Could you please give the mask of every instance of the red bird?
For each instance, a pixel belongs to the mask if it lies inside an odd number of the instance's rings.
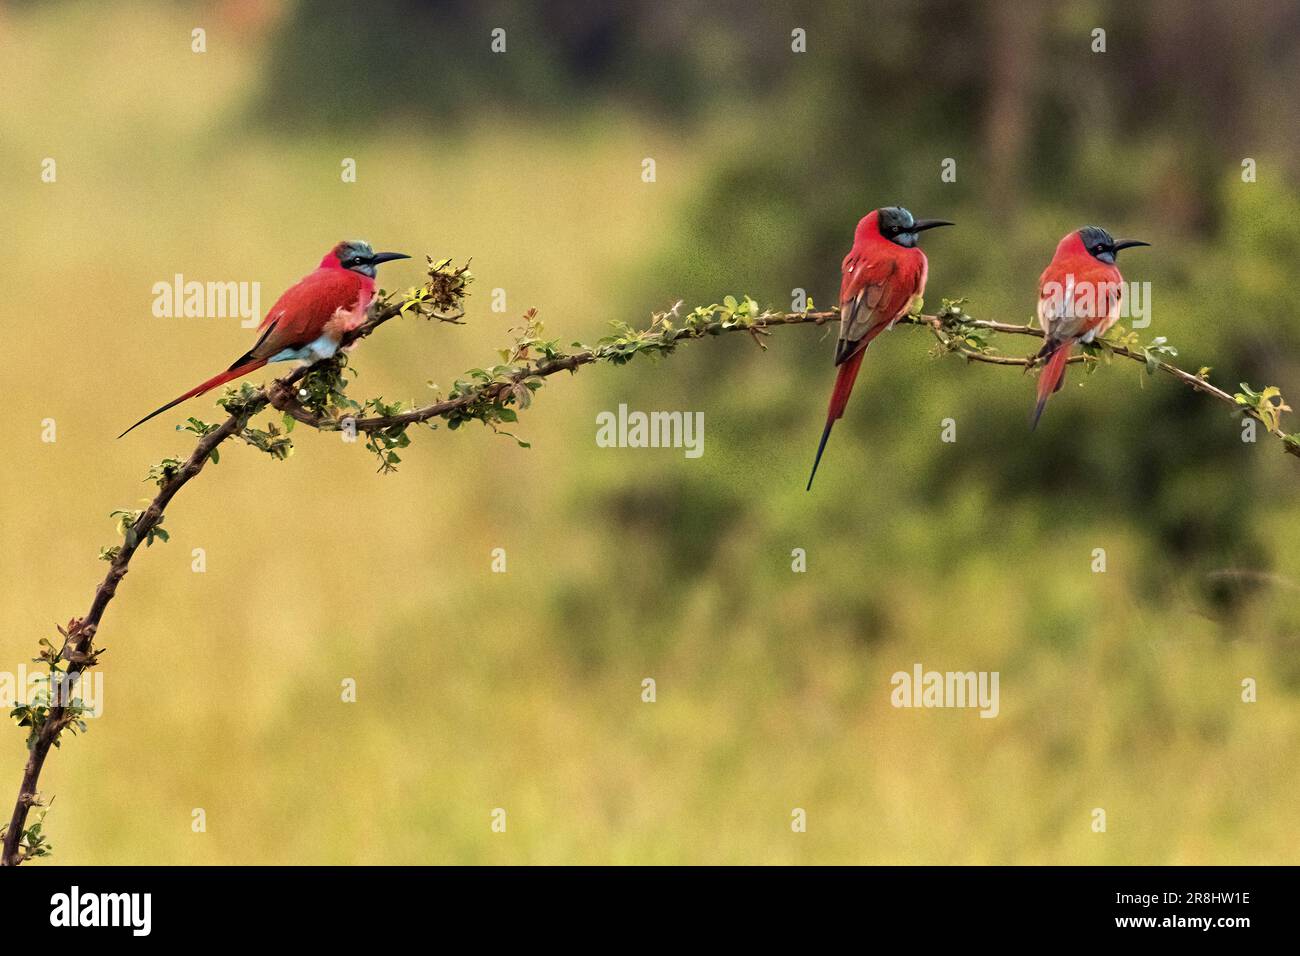
[[[123,432],[120,438],[141,424],[185,401],[274,362],[295,360],[310,362],[332,357],[338,349],[343,336],[363,323],[375,293],[376,266],[387,261],[409,258],[406,254],[389,252],[375,253],[367,242],[346,240],[336,245],[321,261],[317,269],[284,292],[267,313],[259,327],[260,335],[253,347],[224,371],[157,409]]]
[[[806,490],[810,489],[833,424],[843,415],[867,346],[881,332],[909,313],[914,301],[924,294],[928,266],[926,256],[917,246],[920,231],[954,224],[943,220],[916,220],[906,208],[886,207],[871,212],[858,222],[852,248],[843,261],[840,300],[840,332],[835,359],[838,371],[828,410],[827,419]]]
[[[1047,360],[1037,386],[1037,403],[1030,428],[1035,429],[1050,395],[1062,387],[1067,363],[1075,342],[1090,342],[1106,333],[1118,318],[1123,289],[1123,278],[1115,263],[1117,253],[1124,248],[1150,245],[1140,240],[1115,240],[1104,228],[1087,226],[1065,236],[1058,245],[1054,257],[1040,278],[1038,318],[1045,335],[1045,343],[1037,357]]]

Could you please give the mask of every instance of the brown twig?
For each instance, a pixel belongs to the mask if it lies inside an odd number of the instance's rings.
[[[1252,408],[1239,403],[1233,395],[1209,382],[1207,378],[1191,373],[1168,362],[1156,358],[1155,365],[1160,371],[1254,419],[1264,426],[1268,433],[1282,440],[1287,453],[1300,456],[1300,447],[1288,440],[1288,434],[1279,427],[1274,427]],[[1044,335],[1042,330],[1029,325],[1018,325],[986,320],[967,319],[967,324],[996,333],[1029,336],[1042,339]],[[1031,366],[1037,362],[1033,357],[1019,358],[983,354],[957,345],[951,350],[973,361]],[[1096,343],[1111,354],[1126,358],[1146,366],[1149,360],[1145,353],[1102,339]],[[929,326],[943,345],[950,342],[944,335],[945,324],[939,316],[921,315],[903,321]],[[1084,355],[1071,356],[1070,362],[1087,361]]]
[[[103,615],[141,542],[146,540],[149,531],[157,526],[167,505],[183,486],[199,474],[214,449],[222,442],[243,428],[249,417],[266,404],[263,399],[260,404],[229,416],[225,423],[201,439],[187,460],[162,486],[154,499],[133,525],[133,534],[116,554],[105,577],[95,592],[89,612],[84,618],[73,620],[67,630],[61,656],[68,661],[67,674],[73,679],[96,659],[93,642]],[[63,698],[51,700],[50,710],[31,745],[15,806],[4,835],[2,865],[16,865],[22,862],[21,842],[29,809],[39,802],[37,784],[45,760],[51,747],[75,716]]]
[[[338,429],[342,420],[348,420],[357,432],[370,432],[442,418],[480,402],[496,400],[509,391],[511,385],[530,377],[545,377],[597,362],[607,357],[599,348],[582,350],[560,359],[531,363],[516,373],[507,381],[488,384],[452,399],[444,400],[393,415],[362,418],[336,419],[312,412],[301,404],[292,390],[280,389],[271,394],[272,404],[298,421],[318,429]],[[1034,355],[1012,356],[983,351],[965,346],[949,335],[952,326],[940,316],[924,314],[901,318],[898,323],[929,327],[944,350],[960,355],[971,362],[1031,368],[1040,362]],[[763,332],[771,327],[806,324],[821,325],[838,318],[838,309],[816,312],[790,313],[766,313],[749,323],[724,327],[720,323],[678,333],[675,343],[730,331]],[[1300,455],[1300,451],[1280,428],[1271,426],[1254,410],[1237,402],[1235,397],[1207,380],[1162,360],[1155,363],[1159,370],[1249,416],[1260,422],[1269,433],[1282,440],[1288,453]],[[965,318],[964,324],[992,332],[1043,338],[1042,330],[1029,325],[1019,325]],[[1098,345],[1115,355],[1148,365],[1148,356],[1120,344],[1099,340]],[[1087,362],[1089,357],[1081,353],[1070,357],[1070,364]]]
[[[302,367],[260,389],[252,399],[230,414],[222,424],[202,437],[188,458],[162,484],[157,494],[131,527],[131,532],[112,560],[107,574],[96,590],[86,617],[73,620],[66,631],[61,657],[67,661],[68,689],[76,677],[95,662],[98,652],[93,649],[93,642],[104,614],[140,545],[159,524],[168,505],[178,492],[200,473],[216,448],[224,441],[241,433],[251,418],[269,404],[271,391],[288,390],[310,369]],[[62,732],[77,716],[67,705],[66,692],[61,698],[52,698],[49,711],[31,743],[14,809],[4,832],[3,846],[0,850],[0,865],[14,866],[24,861],[22,841],[29,810],[40,803],[37,785],[46,757]],[[400,313],[400,307],[384,303],[379,306],[368,321],[345,338],[347,345],[367,335]]]

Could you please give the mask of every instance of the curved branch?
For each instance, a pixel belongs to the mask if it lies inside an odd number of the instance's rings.
[[[512,387],[531,378],[542,378],[623,355],[615,346],[584,348],[575,353],[522,364],[501,381],[487,383],[451,398],[394,414],[368,417],[332,416],[307,409],[288,388],[272,393],[271,404],[297,421],[318,429],[333,430],[348,422],[357,432],[372,433],[446,417],[484,403],[508,402]],[[957,310],[934,315],[920,314],[901,318],[898,323],[928,327],[934,335],[941,351],[957,353],[971,362],[1030,368],[1040,363],[1038,357],[1004,355],[966,345],[957,334],[971,328],[996,333],[1044,338],[1043,330],[1032,326],[973,319]],[[810,324],[819,326],[838,318],[838,309],[815,312],[765,312],[747,321],[734,322],[722,317],[681,330],[667,329],[672,336],[667,342],[654,339],[655,323],[646,342],[650,351],[669,352],[679,343],[728,332],[747,331],[756,336],[773,327]],[[1300,457],[1300,443],[1260,413],[1199,375],[1195,375],[1164,360],[1116,342],[1101,339],[1095,346],[1112,354],[1158,370],[1260,422],[1270,434],[1282,440],[1286,451]],[[1085,363],[1094,359],[1081,352],[1068,358],[1069,364]],[[670,313],[656,315],[656,322]]]
[[[93,642],[103,615],[141,542],[149,541],[149,532],[156,529],[167,506],[184,485],[198,475],[216,447],[244,427],[248,418],[264,405],[265,400],[258,407],[249,406],[238,414],[233,414],[219,427],[201,439],[189,457],[170,480],[166,481],[150,504],[133,525],[132,532],[113,560],[107,574],[96,590],[89,612],[84,618],[73,619],[64,632],[64,644],[59,656],[68,662],[65,673],[73,679],[96,661],[99,652],[93,649]],[[29,810],[39,803],[37,785],[45,759],[62,732],[76,718],[76,712],[65,703],[53,698],[49,710],[31,742],[16,803],[4,835],[1,863],[12,866],[22,862],[25,857],[21,843]]]
[[[55,669],[60,659],[67,662],[64,672],[72,683],[84,670],[96,663],[99,653],[92,645],[103,616],[142,541],[148,543],[162,520],[165,509],[180,490],[198,475],[221,443],[242,433],[250,419],[269,404],[272,390],[289,388],[310,370],[305,366],[257,391],[255,395],[199,440],[189,457],[163,481],[157,494],[133,524],[111,562],[109,570],[95,591],[89,611],[83,618],[74,618],[65,629],[59,629],[64,638],[63,646],[49,663]],[[31,807],[40,805],[38,782],[46,758],[64,730],[77,718],[77,712],[66,699],[53,698],[38,728],[34,727],[15,805],[3,835],[0,865],[16,866],[28,858],[25,845],[26,823]],[[349,345],[401,313],[400,306],[383,303],[369,320],[347,337]]]
[[[395,427],[425,422],[450,415],[486,402],[491,403],[503,398],[513,386],[531,378],[546,378],[563,371],[573,372],[580,367],[607,360],[617,354],[615,347],[583,348],[577,352],[524,364],[502,380],[488,383],[451,398],[392,415],[357,418],[347,415],[333,416],[311,411],[300,402],[292,389],[278,389],[271,397],[272,404],[299,422],[321,430],[335,430],[347,423],[357,432],[372,433]],[[818,312],[790,313],[768,313],[762,320],[747,324],[728,324],[721,320],[674,332],[670,342],[662,345],[655,343],[655,351],[668,352],[679,343],[725,332],[747,331],[757,335],[772,327],[787,325],[822,325],[831,320],[838,320],[838,309]]]
[[[94,641],[105,612],[140,545],[158,534],[164,511],[180,490],[198,475],[222,443],[235,436],[252,442],[249,420],[270,405],[299,422],[321,430],[339,429],[348,421],[358,432],[381,433],[436,419],[478,418],[490,425],[514,419],[504,413],[508,404],[524,406],[532,384],[559,373],[604,361],[622,365],[640,352],[666,355],[682,343],[730,332],[747,332],[761,348],[770,329],[781,326],[822,325],[838,319],[838,309],[813,312],[761,312],[748,297],[742,305],[729,297],[726,305],[698,308],[682,321],[677,309],[655,315],[649,328],[637,331],[624,326],[620,334],[568,354],[532,336],[540,329],[529,312],[527,328],[515,344],[507,365],[490,374],[476,369],[487,380],[458,389],[452,397],[406,411],[358,418],[339,408],[311,409],[301,401],[303,380],[328,362],[302,367],[255,390],[250,389],[224,401],[229,414],[220,425],[206,426],[190,456],[159,476],[159,493],[131,524],[85,616],[62,628],[63,647],[41,653],[54,674],[66,662],[64,673],[73,679],[98,661]],[[37,786],[44,762],[63,731],[79,717],[76,709],[53,698],[29,734],[29,754],[12,815],[5,829],[0,864],[13,866],[45,851],[31,845],[26,823],[31,806],[41,806]],[[1043,338],[1040,328],[973,319],[962,313],[958,304],[946,302],[942,313],[910,315],[899,322],[929,328],[940,352],[953,352],[971,362],[1031,368],[1039,358],[996,354],[977,337],[985,332]],[[410,312],[446,322],[459,323],[468,269],[452,270],[430,261],[429,281],[398,303],[387,297],[373,305],[368,321],[345,337],[344,346],[351,345],[395,317]],[[1162,372],[1258,420],[1293,454],[1300,455],[1300,441],[1267,420],[1262,412],[1198,376],[1158,358],[1148,349],[1137,351],[1119,342],[1099,341],[1095,347]],[[1091,355],[1071,356],[1070,362],[1091,361]],[[1278,399],[1275,415],[1285,409]]]

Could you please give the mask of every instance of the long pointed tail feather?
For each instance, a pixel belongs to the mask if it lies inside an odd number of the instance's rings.
[[[823,431],[806,489],[810,490],[834,422],[843,416],[846,407],[865,353],[865,347],[859,350],[838,367],[836,380],[829,403],[826,425]]]
[[[257,359],[241,364],[237,363],[228,370],[217,375],[152,412],[128,428],[117,437],[120,438],[146,422],[181,403],[191,398],[201,395],[210,390],[258,369],[267,363],[267,359]]]
[[[812,470],[806,487],[806,491],[810,491],[818,467],[833,425],[833,420],[828,420],[825,426],[820,440]]]
[[[1061,343],[1047,343],[1039,355],[1049,355],[1047,362],[1039,378],[1037,389],[1037,402],[1031,421],[1031,431],[1035,429],[1044,410],[1049,397],[1063,386],[1065,372],[1073,342],[1068,340]]]

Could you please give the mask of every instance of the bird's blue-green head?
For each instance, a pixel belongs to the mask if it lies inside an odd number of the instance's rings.
[[[337,267],[356,272],[372,279],[376,277],[378,264],[389,261],[410,258],[407,254],[392,252],[375,253],[369,243],[359,240],[347,240],[337,244],[322,264],[330,265],[331,258]]]
[[[1115,240],[1107,230],[1098,226],[1085,226],[1078,230],[1077,234],[1086,251],[1098,260],[1111,265],[1115,264],[1117,254],[1121,249],[1139,246],[1149,246],[1147,242],[1129,239]]]
[[[909,210],[899,205],[877,209],[877,227],[882,237],[900,246],[911,248],[918,244],[920,232],[934,227],[953,225],[952,222],[937,219],[917,220]]]

